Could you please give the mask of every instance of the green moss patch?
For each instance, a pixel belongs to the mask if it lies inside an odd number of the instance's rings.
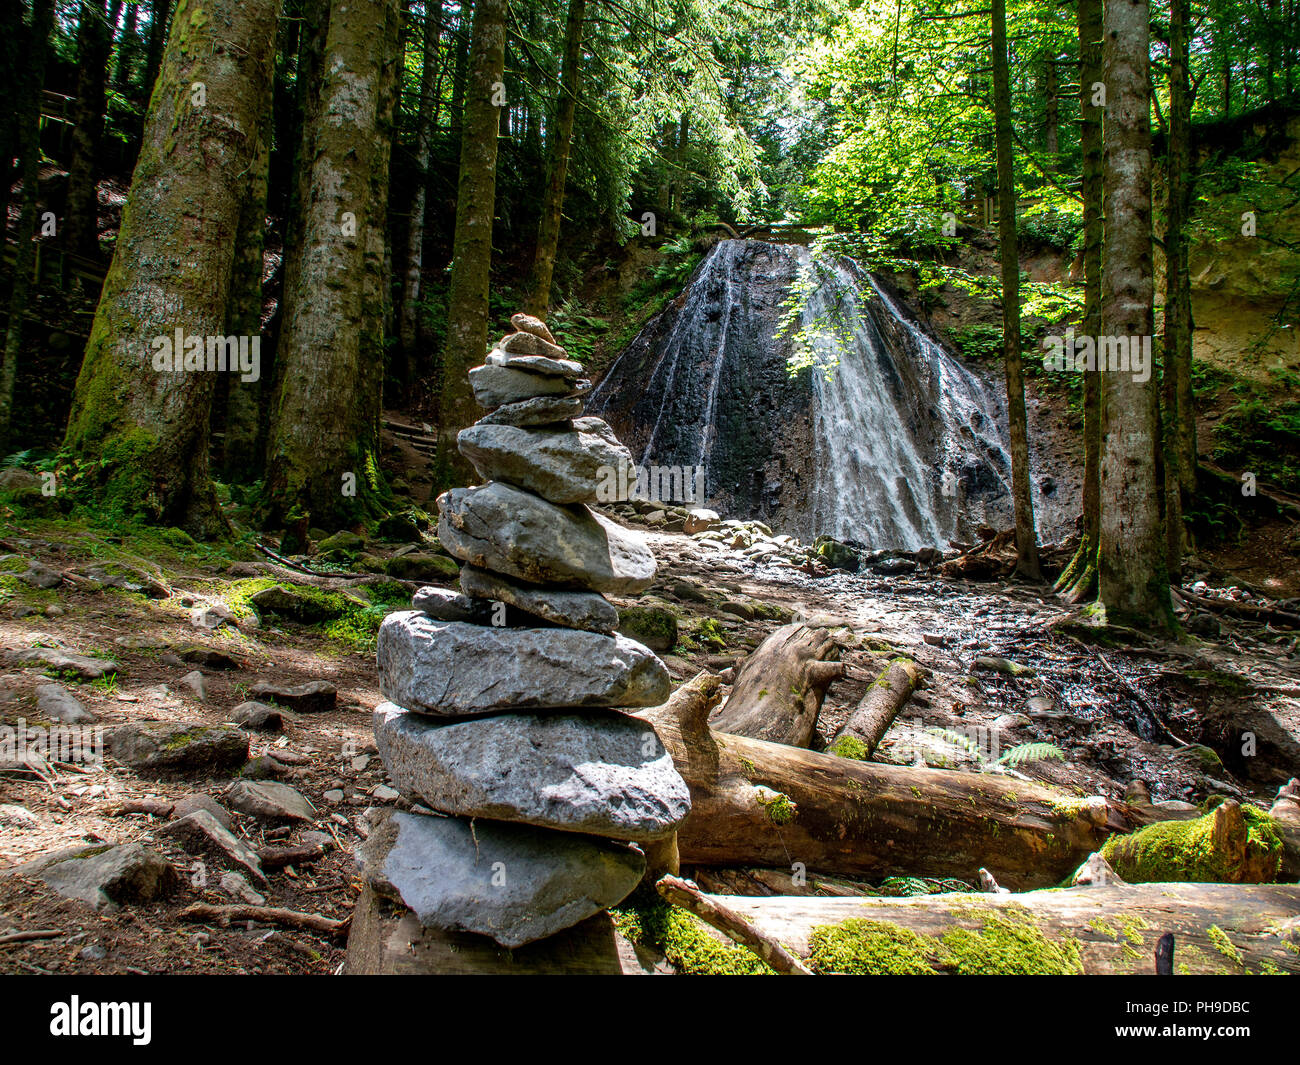
[[[1214,846],[1215,813],[1211,812],[1196,820],[1156,822],[1130,835],[1112,836],[1100,852],[1120,877],[1131,883],[1177,882],[1262,883],[1275,882],[1280,868],[1283,850],[1282,841],[1268,814],[1252,806],[1243,806],[1241,811],[1246,827],[1245,856],[1239,861],[1232,861]]]
[[[748,950],[723,944],[708,932],[704,924],[688,913],[667,903],[649,887],[639,888],[619,909],[610,911],[620,933],[635,944],[661,953],[681,975],[772,975],[773,969]]]
[[[810,967],[823,974],[888,975],[925,975],[947,972],[969,975],[1070,975],[1083,973],[1079,943],[1072,937],[1048,938],[1030,912],[1021,906],[989,907],[963,906],[959,913],[976,919],[980,928],[954,928],[938,936],[921,934],[886,921],[851,919],[836,925],[815,927],[810,937]]]

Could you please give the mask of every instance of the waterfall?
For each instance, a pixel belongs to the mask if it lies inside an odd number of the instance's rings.
[[[593,391],[587,411],[607,418],[644,466],[704,466],[707,502],[732,516],[761,518],[804,539],[823,534],[877,548],[915,549],[969,536],[978,523],[1010,524],[1011,509],[1005,409],[1000,391],[963,366],[901,308],[879,281],[847,258],[826,263],[802,247],[726,239],[712,249],[681,296],[645,326]],[[791,373],[792,358],[803,368]]]

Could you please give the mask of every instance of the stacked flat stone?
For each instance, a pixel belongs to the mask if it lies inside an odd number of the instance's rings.
[[[601,419],[580,417],[589,384],[540,320],[515,314],[513,331],[469,374],[476,400],[490,413],[458,436],[458,447],[487,483],[449,491],[439,498],[439,540],[461,563],[461,594],[438,588],[421,588],[411,610],[388,615],[377,638],[380,685],[386,700],[373,715],[377,744],[390,777],[404,796],[438,814],[394,813],[373,832],[359,854],[364,874],[377,892],[400,899],[427,928],[483,933],[509,948],[543,938],[616,904],[633,890],[646,870],[641,846],[669,837],[691,809],[688,789],[649,725],[616,709],[660,705],[670,693],[667,668],[648,648],[615,632],[619,612],[604,594],[634,595],[650,587],[656,564],[643,539],[587,509],[603,477],[634,465],[630,454]]]

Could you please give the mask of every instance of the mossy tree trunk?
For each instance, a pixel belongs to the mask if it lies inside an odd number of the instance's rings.
[[[1185,535],[1182,515],[1196,488],[1196,430],[1191,378],[1193,326],[1190,287],[1189,250],[1186,232],[1192,201],[1190,134],[1191,87],[1189,77],[1189,0],[1170,0],[1170,105],[1166,184],[1167,193],[1165,238],[1166,280],[1164,315],[1163,374],[1167,563],[1171,578],[1177,582],[1181,575]]]
[[[1081,165],[1084,235],[1083,257],[1084,297],[1081,335],[1096,340],[1101,331],[1101,274],[1103,235],[1103,107],[1094,102],[1095,87],[1102,79],[1102,0],[1078,0],[1078,32],[1080,52]],[[1077,603],[1094,598],[1097,591],[1097,557],[1100,535],[1101,376],[1096,372],[1085,372],[1083,380],[1083,429],[1084,461],[1082,495],[1082,528],[1079,549],[1056,583],[1056,590],[1067,601]]]
[[[481,362],[486,353],[488,334],[489,286],[495,201],[496,167],[503,78],[506,0],[478,0],[475,10],[467,82],[447,320],[442,359],[438,462],[440,478],[461,483],[469,480],[472,472],[455,447],[456,434],[474,421],[474,406],[467,370]]]
[[[224,336],[231,273],[248,171],[257,156],[262,127],[270,118],[259,107],[270,81],[279,0],[188,0],[178,6],[146,123],[145,137],[75,391],[65,441],[74,462],[92,471],[106,501],[155,522],[178,525],[197,536],[212,536],[226,530],[208,474],[209,421],[217,372],[155,370],[153,338],[172,338],[178,328],[187,336]]]
[[[443,0],[425,0],[420,50],[422,67],[416,121],[416,142],[414,188],[411,201],[402,300],[399,321],[399,336],[408,395],[429,368],[417,349],[417,330],[423,266],[423,249],[428,209],[429,166],[432,157],[433,137],[437,114],[436,101],[440,89],[439,50]]]
[[[1149,8],[1148,0],[1113,0],[1105,5],[1103,61],[1106,92],[1104,207],[1106,244],[1102,281],[1102,334],[1113,340],[1125,339],[1130,346],[1151,338],[1154,330],[1152,269]],[[1145,382],[1131,367],[1104,371],[1102,393],[1103,419],[1099,569],[1100,599],[1109,622],[1143,628],[1171,629],[1174,625],[1165,559],[1166,549],[1158,487],[1159,421],[1154,367],[1149,366]]]
[[[262,333],[262,283],[265,228],[268,200],[269,163],[272,128],[269,120],[261,126],[255,153],[246,176],[246,189],[238,225],[227,310],[226,335],[257,337]],[[262,431],[269,368],[266,348],[263,344],[261,371],[258,380],[245,382],[235,375],[226,375],[220,383],[226,391],[226,412],[221,451],[221,469],[227,478],[249,483],[262,477],[262,450],[259,444]],[[271,81],[255,87],[266,95],[260,101],[250,101],[260,113],[269,116],[271,105]]]
[[[303,159],[311,162],[311,180],[302,209],[302,241],[294,276],[286,278],[283,324],[277,355],[277,389],[267,462],[269,521],[350,527],[373,510],[382,486],[377,464],[378,390],[383,364],[383,299],[373,271],[382,268],[386,235],[386,172],[399,15],[396,0],[337,1],[331,8],[324,55],[324,81]]]
[[[558,97],[556,101],[554,125],[550,129],[550,156],[545,190],[526,312],[546,320],[561,225],[567,172],[580,83],[585,0],[570,0],[567,18],[565,44]]]
[[[78,31],[78,72],[71,157],[67,185],[67,194],[62,231],[64,249],[91,258],[98,256],[97,222],[98,212],[96,170],[105,109],[105,85],[111,38],[103,0],[83,0],[80,7],[80,25]]]
[[[38,182],[40,155],[40,103],[47,55],[54,17],[53,0],[34,0],[27,42],[27,62],[18,104],[17,135],[23,190],[23,197],[17,230],[17,245],[3,352],[0,356],[0,447],[7,447],[9,441],[18,359],[22,349],[23,319],[32,285],[36,249],[35,238],[39,191]]]
[[[1005,0],[992,0],[992,38],[995,124],[999,205],[999,253],[1001,268],[1005,376],[1008,404],[1016,549],[1016,574],[1030,580],[1041,580],[1029,461],[1027,421],[1022,362],[1019,283],[1019,262],[1016,223],[1016,194],[1012,137],[1011,99],[1007,49]]]

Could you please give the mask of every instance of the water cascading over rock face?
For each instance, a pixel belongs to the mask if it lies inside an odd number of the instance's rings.
[[[822,261],[802,247],[726,239],[712,249],[680,298],[647,324],[592,393],[587,410],[606,418],[644,466],[704,466],[707,504],[734,516],[760,518],[806,540],[820,534],[858,541],[873,549],[942,546],[951,538],[968,538],[982,522],[1005,527],[1012,522],[1004,397],[957,361],[907,315],[880,282],[848,260]],[[790,360],[806,364],[792,375]]]
[[[656,562],[641,537],[591,512],[603,469],[628,471],[632,457],[600,419],[578,417],[588,385],[540,320],[516,314],[515,328],[470,375],[476,400],[491,413],[458,436],[458,446],[487,483],[444,493],[439,499],[439,540],[461,563],[461,594],[433,587],[420,589],[410,610],[388,615],[379,631],[377,656],[383,703],[374,712],[376,743],[389,775],[404,796],[441,814],[393,813],[376,826],[357,856],[371,890],[402,903],[427,929],[485,934],[511,948],[557,933],[624,899],[647,870],[643,847],[667,840],[690,810],[689,790],[650,725],[613,708],[657,706],[670,694],[667,668],[648,648],[615,632],[619,611],[601,594],[634,595],[651,585]]]

